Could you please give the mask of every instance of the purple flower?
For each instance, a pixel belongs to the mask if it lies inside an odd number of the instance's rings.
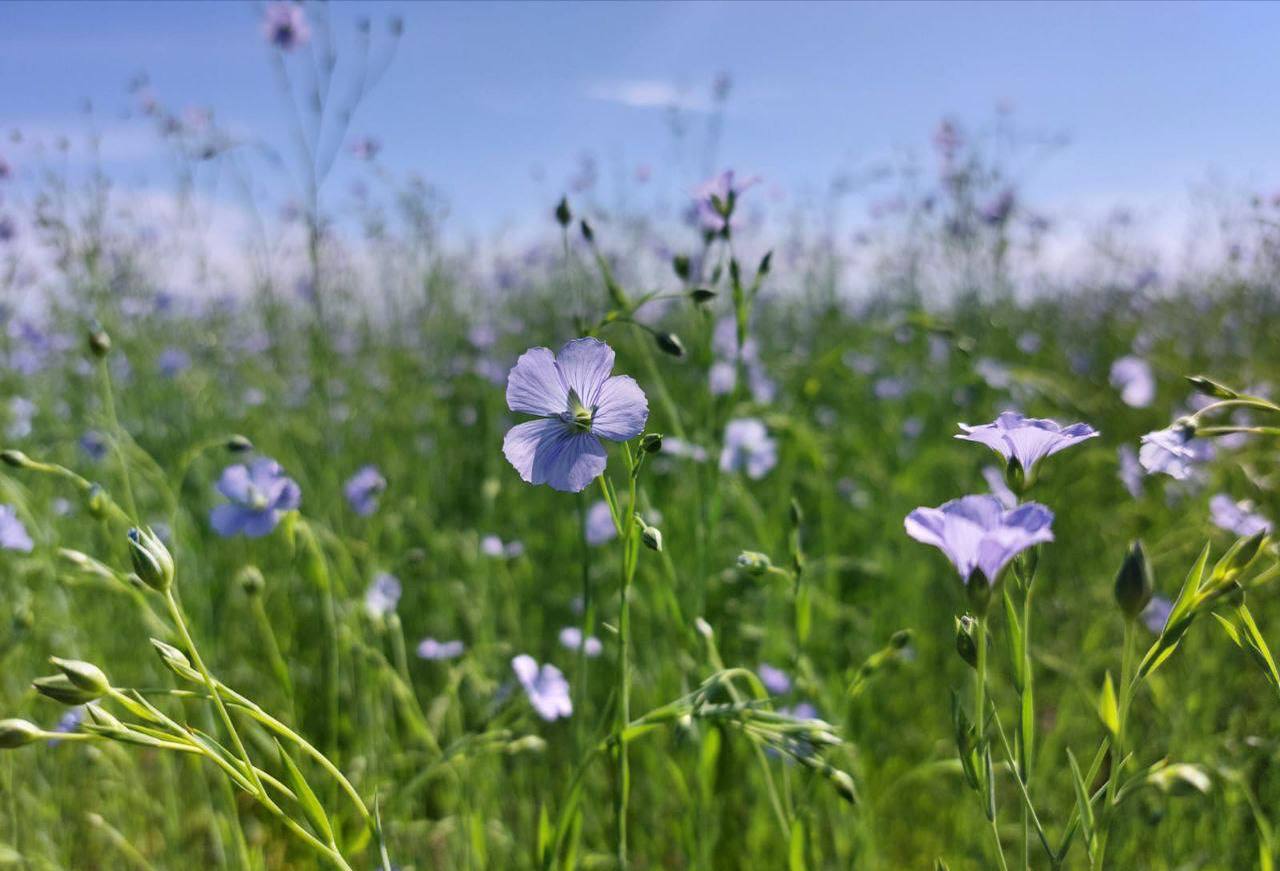
[[[268,43],[284,51],[291,51],[307,43],[310,38],[310,30],[305,13],[300,3],[294,2],[271,2],[266,9],[263,22],[263,32]]]
[[[79,440],[79,445],[89,459],[95,462],[101,461],[107,455],[108,445],[105,436],[99,432],[90,429]]]
[[[703,447],[675,437],[664,437],[661,455],[688,459],[697,462],[705,462],[708,457],[707,450]]]
[[[78,705],[68,709],[53,727],[52,732],[59,734],[70,734],[76,732],[82,724],[86,714],[87,705]],[[62,739],[52,738],[47,741],[47,745],[51,747],[58,746]]]
[[[769,436],[763,421],[755,418],[732,419],[726,426],[724,446],[720,458],[720,469],[725,472],[744,471],[753,480],[760,479],[777,464],[777,442]]]
[[[1169,599],[1163,596],[1156,595],[1149,601],[1147,605],[1139,615],[1145,626],[1153,633],[1159,635],[1163,630],[1172,611],[1173,604]]]
[[[1185,480],[1191,476],[1196,463],[1204,462],[1212,458],[1212,444],[1204,440],[1195,439],[1193,428],[1176,423],[1169,427],[1142,436],[1138,457],[1141,465],[1149,474],[1164,473],[1178,480]]]
[[[702,229],[709,232],[722,232],[728,228],[737,224],[732,218],[738,200],[745,191],[760,181],[759,177],[752,177],[743,181],[738,180],[733,170],[727,170],[701,183],[694,191],[695,219]]]
[[[1032,476],[1038,461],[1099,434],[1088,424],[1078,423],[1063,427],[1054,421],[1046,419],[1028,418],[1017,412],[1005,411],[993,423],[979,426],[959,425],[964,432],[957,435],[958,439],[985,444],[1007,460],[1015,460],[1028,477]]]
[[[1122,401],[1133,408],[1146,408],[1155,400],[1156,384],[1150,365],[1144,359],[1131,355],[1117,359],[1113,364],[1110,371],[1110,384],[1120,392]]]
[[[1018,500],[1016,494],[1009,488],[1002,470],[994,466],[985,466],[981,471],[992,495],[996,497],[1004,508],[1009,509],[1016,507]]]
[[[575,652],[581,649],[586,656],[593,658],[598,656],[602,653],[603,647],[601,641],[593,636],[588,636],[584,644],[581,628],[573,626],[562,628],[559,634],[559,640],[562,646]]]
[[[379,572],[374,578],[367,589],[365,595],[365,607],[370,616],[376,618],[382,618],[394,612],[401,596],[402,586],[398,578],[386,572]]]
[[[569,684],[559,669],[550,663],[543,664],[540,669],[537,662],[528,654],[521,654],[513,658],[511,665],[531,704],[542,719],[551,721],[572,715],[573,708],[569,693]]]
[[[792,685],[790,677],[782,670],[767,663],[760,663],[757,669],[757,673],[766,690],[776,695],[784,694],[790,691]]]
[[[606,469],[606,452],[599,439],[624,442],[641,434],[648,417],[647,397],[630,376],[611,376],[615,355],[608,345],[592,337],[569,341],[556,355],[544,347],[533,348],[522,355],[509,373],[506,396],[511,411],[540,415],[540,419],[519,424],[508,431],[504,441],[504,454],[525,482],[550,485],[555,490],[579,493]]]
[[[301,492],[296,482],[284,475],[283,469],[275,460],[261,457],[248,466],[241,464],[229,466],[223,472],[217,484],[218,491],[230,501],[212,508],[210,522],[216,532],[224,537],[242,534],[252,538],[265,536],[275,528],[283,512],[295,509],[300,505]]]
[[[1119,477],[1131,496],[1136,499],[1141,497],[1143,493],[1143,482],[1144,472],[1138,457],[1138,452],[1130,445],[1123,445],[1118,449],[1119,471]]]
[[[344,485],[345,496],[352,509],[358,516],[365,517],[370,516],[378,508],[378,497],[385,491],[387,483],[375,465],[369,464],[359,469]]]
[[[617,532],[609,506],[605,501],[599,500],[592,505],[585,516],[584,533],[586,542],[592,546],[598,546],[616,538]]]
[[[0,505],[0,548],[24,552],[31,552],[33,548],[33,542],[23,524],[17,516],[15,507],[7,505]]]
[[[1005,509],[996,497],[989,495],[970,495],[948,502],[937,508],[920,507],[911,512],[904,521],[907,534],[918,541],[940,548],[968,583],[980,571],[989,584],[994,584],[1005,566],[1019,553],[1035,544],[1054,540],[1051,528],[1054,513],[1039,503],[1029,502],[1012,509]]]
[[[422,639],[417,648],[417,655],[424,660],[435,661],[442,661],[456,658],[462,655],[465,649],[465,645],[461,640],[441,641],[429,637]]]
[[[481,553],[486,556],[494,558],[505,558],[515,559],[524,554],[524,544],[518,540],[505,543],[496,535],[491,534],[483,537],[480,544]]]
[[[172,378],[189,368],[191,364],[191,358],[183,349],[176,347],[168,347],[157,357],[157,363],[160,373],[166,377]]]
[[[1209,505],[1212,522],[1217,526],[1242,537],[1249,537],[1261,532],[1270,532],[1273,527],[1270,521],[1263,515],[1253,512],[1253,504],[1248,501],[1235,502],[1228,495],[1220,493],[1211,497]]]

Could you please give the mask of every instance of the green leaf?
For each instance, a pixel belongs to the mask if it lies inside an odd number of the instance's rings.
[[[545,863],[549,851],[554,845],[553,839],[554,835],[547,806],[543,803],[540,805],[537,832],[536,851],[539,863]]]
[[[1280,691],[1280,673],[1275,660],[1251,613],[1245,604],[1241,603],[1236,609],[1236,613],[1247,635],[1249,645],[1264,668],[1272,684]]]
[[[1067,753],[1077,805],[1081,829],[1087,843],[1092,844],[1095,821],[1092,805],[1090,801],[1087,788],[1074,755],[1068,748]]]
[[[315,794],[307,782],[301,771],[279,742],[275,741],[276,747],[297,801],[316,832],[322,836],[324,840],[332,846],[335,842],[332,826],[327,815]]]
[[[791,826],[788,871],[806,871],[807,867],[805,861],[805,849],[806,839],[804,826],[802,820],[796,819]]]
[[[1019,622],[1017,610],[1009,591],[1009,585],[1005,584],[1003,588],[1003,598],[1006,622],[1006,632],[1007,648],[1015,691],[1022,693],[1025,686],[1025,667],[1026,663],[1025,646],[1025,636]]]
[[[1100,718],[1112,736],[1118,735],[1120,726],[1117,700],[1113,682],[1110,673],[1107,671],[1098,705],[1098,711]]]

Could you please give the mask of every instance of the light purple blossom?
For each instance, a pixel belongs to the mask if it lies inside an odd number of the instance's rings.
[[[1138,457],[1141,465],[1150,474],[1164,473],[1178,480],[1186,480],[1191,476],[1197,464],[1205,462],[1212,458],[1212,444],[1206,440],[1194,438],[1194,430],[1190,427],[1175,423],[1169,427],[1142,436]]]
[[[706,462],[709,454],[705,448],[674,436],[664,437],[661,455],[687,459],[697,462]]]
[[[1264,516],[1253,511],[1253,504],[1248,501],[1235,502],[1229,495],[1220,493],[1211,497],[1209,504],[1211,519],[1216,526],[1242,537],[1249,537],[1261,532],[1270,532],[1274,525]]]
[[[77,443],[91,461],[99,462],[106,456],[108,448],[106,437],[100,432],[91,430],[84,433]]]
[[[1173,603],[1165,596],[1155,595],[1148,603],[1139,616],[1146,627],[1153,633],[1159,635],[1163,630],[1172,611]]]
[[[508,558],[513,559],[523,555],[525,550],[522,541],[513,541],[504,543],[500,537],[492,533],[483,537],[480,543],[480,550],[483,555],[493,558]]]
[[[781,695],[790,691],[792,683],[788,674],[782,670],[768,663],[761,662],[757,668],[757,673],[765,689],[776,695]]]
[[[395,611],[402,593],[402,585],[398,578],[386,572],[379,572],[373,579],[365,593],[365,609],[372,618],[383,618]]]
[[[358,516],[365,517],[370,516],[377,509],[379,496],[385,491],[387,483],[375,465],[370,464],[360,468],[344,485],[345,496],[352,509]]]
[[[989,584],[994,584],[1005,566],[1019,553],[1036,544],[1053,540],[1051,526],[1054,516],[1048,508],[1038,503],[1029,502],[1012,509],[1005,509],[996,497],[984,494],[967,496],[948,502],[937,508],[921,507],[911,512],[904,521],[907,534],[918,541],[941,549],[968,584],[979,571]]]
[[[1007,460],[1016,460],[1026,474],[1030,477],[1039,461],[1051,455],[1098,435],[1097,431],[1087,424],[1079,423],[1064,427],[1049,419],[1026,418],[1018,412],[1007,411],[1001,413],[993,423],[976,426],[959,424],[963,432],[955,438],[985,444]]]
[[[720,458],[720,469],[726,472],[743,471],[753,480],[762,478],[777,464],[777,441],[769,436],[764,423],[756,417],[730,420],[726,427],[724,445]]]
[[[417,655],[424,660],[439,661],[454,659],[462,655],[466,647],[462,640],[440,641],[429,637],[423,639],[417,646]]]
[[[992,495],[996,497],[1004,508],[1012,510],[1018,503],[1017,497],[1007,484],[1003,470],[993,466],[985,466],[981,471]]]
[[[604,500],[599,500],[592,504],[585,517],[584,532],[586,542],[592,546],[598,546],[616,538],[617,532],[609,506]]]
[[[1130,355],[1117,359],[1113,364],[1110,371],[1110,384],[1120,392],[1122,401],[1133,408],[1146,408],[1154,401],[1156,392],[1156,383],[1150,364],[1142,358]]]
[[[24,525],[17,516],[15,507],[8,505],[0,505],[0,548],[24,552],[31,552],[33,548],[33,542]]]
[[[250,466],[239,464],[226,467],[217,484],[218,491],[230,501],[212,508],[210,522],[216,532],[225,537],[241,534],[253,538],[265,536],[274,529],[283,513],[297,508],[301,501],[301,491],[296,482],[286,476],[280,464],[270,458],[257,458]]]
[[[157,358],[157,366],[162,375],[172,378],[189,368],[191,364],[191,359],[188,353],[183,349],[171,346],[163,350]]]
[[[574,626],[568,626],[561,630],[558,637],[562,646],[575,652],[581,649],[586,656],[592,658],[599,656],[603,650],[602,642],[594,636],[588,636],[584,644],[581,628]]]
[[[1139,461],[1138,452],[1130,445],[1121,445],[1118,450],[1119,470],[1120,479],[1132,497],[1136,499],[1142,496],[1144,488],[1143,484],[1144,474],[1142,465]]]
[[[540,419],[519,424],[508,431],[504,441],[504,454],[525,482],[548,485],[563,492],[580,492],[606,469],[606,452],[600,440],[627,441],[641,434],[648,417],[647,398],[630,376],[611,376],[615,355],[608,345],[592,337],[569,341],[556,355],[544,347],[533,348],[521,356],[509,374],[506,395],[508,406],[513,411],[539,415]]]
[[[279,2],[272,2],[266,8],[263,21],[263,33],[268,43],[284,51],[291,51],[307,43],[311,37],[310,28],[304,11],[300,3],[282,0]]]
[[[540,717],[547,721],[553,721],[561,717],[567,717],[572,714],[573,708],[569,693],[569,685],[562,672],[555,666],[549,663],[544,664],[540,667],[532,657],[526,654],[520,654],[513,658],[511,665],[531,704]]]

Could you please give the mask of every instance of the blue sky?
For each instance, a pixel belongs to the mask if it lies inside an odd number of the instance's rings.
[[[645,162],[655,166],[655,190],[683,191],[702,173],[702,160],[689,153],[677,162],[664,105],[673,98],[685,105],[694,130],[702,130],[709,82],[726,70],[734,81],[718,163],[758,174],[802,199],[837,174],[910,147],[923,152],[937,120],[946,114],[979,124],[1004,100],[1024,130],[1069,133],[1073,144],[1035,168],[1028,181],[1040,199],[1069,212],[1108,202],[1176,203],[1213,172],[1235,186],[1279,184],[1280,70],[1275,51],[1280,5],[1210,3],[622,4],[383,3],[333,4],[334,29],[345,40],[357,15],[404,17],[406,32],[390,72],[357,116],[352,131],[381,139],[385,164],[396,172],[416,170],[447,193],[458,228],[479,233],[544,216],[586,150],[597,155],[604,182]],[[166,104],[212,106],[221,122],[286,147],[289,128],[259,29],[261,5],[231,1],[214,3],[0,3],[0,130],[73,131],[84,125],[77,111],[83,97],[93,101],[113,174],[141,186],[166,179],[158,153],[137,122],[125,119],[127,81],[143,69]],[[356,170],[347,159],[334,183]]]

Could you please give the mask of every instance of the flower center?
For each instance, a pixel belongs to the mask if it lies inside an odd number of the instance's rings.
[[[592,423],[594,411],[585,407],[575,390],[569,390],[569,410],[571,417],[570,423],[578,429],[585,431],[590,430]]]
[[[266,495],[261,489],[251,484],[248,489],[247,500],[247,507],[255,511],[264,511],[268,506],[268,500]]]

